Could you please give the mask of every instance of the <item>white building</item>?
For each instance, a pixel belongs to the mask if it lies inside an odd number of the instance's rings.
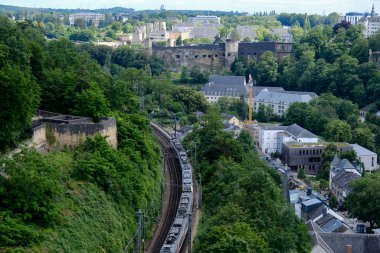
[[[105,16],[104,14],[96,13],[77,13],[75,14],[71,14],[69,15],[69,19],[70,25],[74,25],[75,21],[79,19],[83,19],[84,20],[89,24],[90,20],[94,26],[98,26],[100,22],[100,21],[105,20]]]
[[[286,126],[262,126],[258,128],[258,133],[257,138],[258,142],[261,152],[268,154],[279,152],[280,148],[279,141],[278,142],[279,133],[283,133],[285,130]]]
[[[293,36],[289,33],[287,29],[281,28],[275,28],[271,30],[271,35],[277,35],[279,38],[280,39],[276,41],[282,42],[291,43],[293,42]]]
[[[195,17],[189,17],[189,22],[200,23],[209,23],[220,24],[220,18],[216,16],[208,16],[198,15]]]
[[[366,13],[368,16],[368,13],[351,12],[347,13],[346,14],[344,17],[344,20],[351,23],[353,25],[357,25],[359,21],[360,20],[366,16]]]
[[[262,126],[258,128],[258,143],[260,148],[263,153],[269,154],[279,152],[277,153],[282,153],[282,147],[284,143],[296,142],[299,143],[318,143],[318,137],[307,130],[303,128],[296,124],[293,124],[289,126]]]
[[[377,158],[377,154],[357,144],[350,144],[355,152],[356,152],[358,159],[363,163],[365,170],[371,171],[374,170],[378,169]]]
[[[303,102],[308,103],[314,98],[318,96],[313,92],[309,92],[287,91],[270,91],[267,89],[263,89],[254,99],[254,106],[253,111],[258,112],[261,105],[269,106],[272,110],[274,115],[280,115],[278,116],[284,115],[286,111],[290,105],[296,102]]]
[[[366,38],[367,38],[377,33],[380,29],[380,16],[377,16],[374,10],[374,6],[373,5],[372,10],[370,16],[366,17],[363,18],[358,21],[358,24],[362,24],[365,28],[364,34]]]

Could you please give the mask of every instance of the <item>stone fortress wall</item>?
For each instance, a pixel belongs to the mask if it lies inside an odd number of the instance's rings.
[[[39,116],[33,120],[32,140],[37,149],[44,150],[70,148],[74,148],[83,143],[86,139],[94,136],[98,134],[105,136],[107,141],[115,148],[117,148],[117,127],[115,118],[109,117],[102,117],[98,123],[93,122],[91,118],[87,117],[74,116],[70,115],[64,115],[43,111],[39,111]]]
[[[166,47],[153,45],[151,48],[153,54],[155,54],[164,59],[169,65],[172,71],[181,71],[182,66],[186,66],[189,69],[196,67],[213,72],[219,71],[225,68],[229,69],[234,61],[240,57],[252,58],[258,60],[265,51],[270,51],[276,54],[279,60],[293,52],[293,43],[275,42],[236,42],[227,40],[226,43],[201,45],[186,46]]]

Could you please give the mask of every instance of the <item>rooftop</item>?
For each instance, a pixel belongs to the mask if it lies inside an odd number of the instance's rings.
[[[299,148],[316,147],[318,146],[323,147],[328,144],[324,142],[310,143],[293,142],[288,142],[283,144],[289,146],[287,147],[295,148]]]
[[[358,156],[373,156],[377,154],[357,144],[350,144],[350,146],[352,146],[354,151],[355,151]]]
[[[322,204],[322,203],[319,199],[315,198],[302,202],[303,207],[304,206],[311,206],[316,204],[320,204],[318,203]]]
[[[350,171],[343,170],[339,172],[332,178],[332,182],[341,187],[347,190],[351,190],[351,188],[349,185],[349,183],[356,179],[361,177],[359,173],[352,172]]]
[[[285,129],[288,133],[297,138],[318,138],[318,137],[309,131],[303,128],[296,124],[292,124],[292,125],[286,127],[286,129]]]
[[[209,81],[209,83],[212,83],[216,85],[242,85],[242,87],[245,83],[245,76],[227,76],[213,75],[215,76],[210,76]]]
[[[282,104],[289,104],[297,102],[308,102],[314,97],[309,94],[300,94],[297,92],[289,92],[291,91],[286,92],[282,92],[270,91],[266,89],[263,89],[255,98],[255,102],[273,103]]]

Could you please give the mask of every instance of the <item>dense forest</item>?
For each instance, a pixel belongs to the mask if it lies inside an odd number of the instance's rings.
[[[259,157],[255,150],[253,141],[249,133],[243,130],[236,140],[231,133],[224,131],[218,107],[211,107],[203,119],[200,127],[195,129],[184,141],[186,149],[196,151],[197,156],[191,156],[196,167],[196,172],[202,174],[203,210],[201,227],[196,240],[196,247],[195,252],[301,252],[311,252],[311,241],[307,234],[306,226],[295,216],[294,211],[285,201],[282,194],[280,177],[275,170],[271,169]]]

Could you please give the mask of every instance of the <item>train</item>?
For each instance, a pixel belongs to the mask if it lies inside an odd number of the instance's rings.
[[[155,128],[160,131],[171,140],[170,143],[171,146],[175,152],[180,164],[180,168],[182,175],[182,191],[180,200],[175,219],[171,226],[168,234],[162,247],[161,248],[160,253],[179,253],[182,247],[182,245],[187,236],[188,226],[192,226],[189,223],[189,215],[192,215],[193,201],[193,170],[188,158],[187,154],[182,145],[179,139],[174,137],[169,136],[167,133],[157,126]]]

